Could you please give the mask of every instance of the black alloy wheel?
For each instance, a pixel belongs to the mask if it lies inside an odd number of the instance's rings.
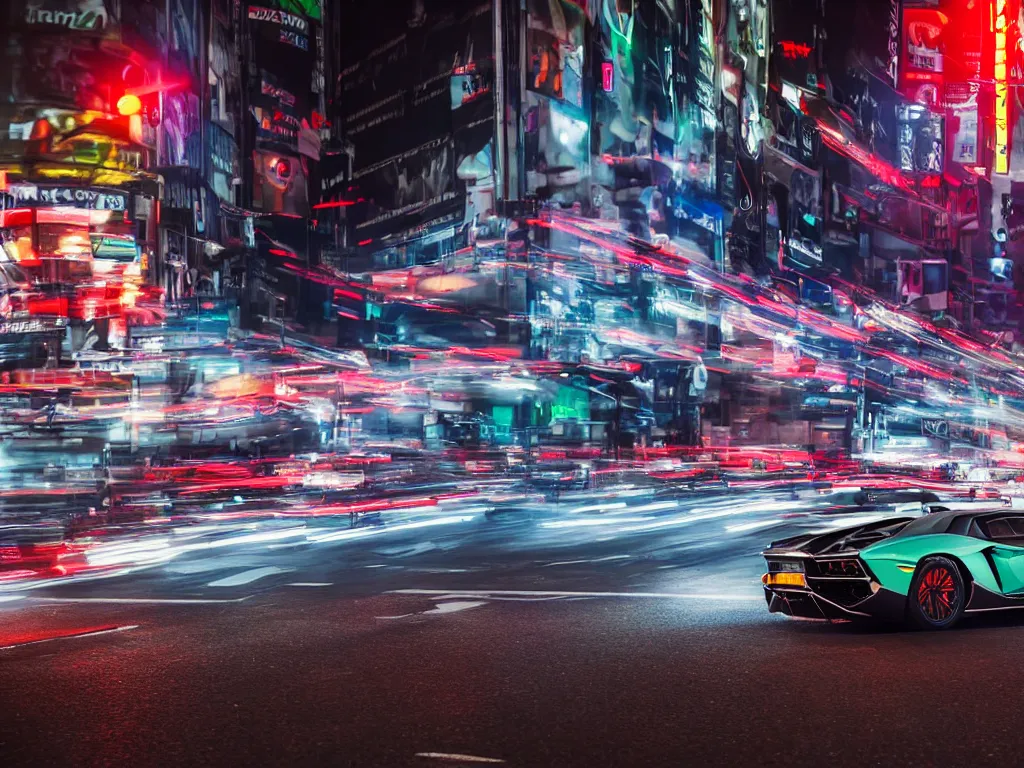
[[[954,625],[961,617],[965,609],[967,597],[965,581],[955,563],[947,557],[936,556],[927,558],[919,564],[912,581],[908,599],[908,613],[915,624],[924,629],[946,629]]]

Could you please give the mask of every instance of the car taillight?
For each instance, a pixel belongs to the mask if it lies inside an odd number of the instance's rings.
[[[0,561],[5,562],[11,562],[21,560],[22,556],[19,548],[11,546],[0,546]]]
[[[797,560],[770,560],[767,562],[769,573],[785,572],[803,572],[803,563]]]

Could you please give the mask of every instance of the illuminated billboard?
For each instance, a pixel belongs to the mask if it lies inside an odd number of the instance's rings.
[[[932,107],[942,104],[945,61],[944,53],[946,32],[949,17],[938,9],[910,7],[903,10],[903,54],[900,59],[900,89],[911,102]]]
[[[577,6],[557,0],[531,0],[528,6],[530,22],[527,33],[527,41],[529,61],[527,76],[527,88],[535,92],[564,102],[581,109],[583,105],[583,73],[585,16]]]
[[[1009,80],[1007,63],[1008,59],[1008,32],[1011,20],[1009,4],[1009,0],[994,0],[993,24],[994,28],[994,61],[993,74],[995,95],[994,114],[994,157],[993,172],[1005,175],[1009,170]]]
[[[943,59],[943,93],[947,119],[946,127],[948,161],[969,167],[985,165],[984,151],[985,141],[982,132],[986,125],[992,130],[989,121],[981,119],[980,106],[988,103],[989,94],[983,94],[981,84],[983,77],[983,53],[989,18],[989,7],[982,3],[946,3],[943,9],[949,18],[947,27],[951,32],[942,37]]]

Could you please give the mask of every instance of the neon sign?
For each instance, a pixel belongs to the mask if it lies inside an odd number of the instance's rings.
[[[614,69],[613,62],[606,61],[602,63],[601,71],[602,75],[602,88],[605,93],[612,92],[614,88]]]
[[[74,187],[44,186],[29,184],[13,184],[8,187],[16,204],[31,206],[37,205],[71,206],[92,210],[127,211],[128,195],[120,192],[99,191],[94,189]]]
[[[889,55],[888,70],[888,74],[892,82],[894,89],[898,84],[900,36],[899,0],[891,0],[890,6],[889,35],[888,51]]]
[[[273,9],[254,6],[249,6],[248,11],[248,18],[251,20],[272,22],[282,26],[291,28],[300,33],[304,34],[308,34],[308,23],[303,17],[281,11],[277,9]]]
[[[995,156],[994,173],[1008,174],[1008,99],[1007,60],[1007,31],[1008,25],[1007,0],[995,0],[995,60],[994,69],[995,91]]]
[[[101,31],[106,27],[108,20],[107,12],[102,3],[98,3],[98,10],[90,9],[85,2],[79,4],[79,8],[72,10],[54,10],[37,8],[37,4],[30,4],[26,12],[25,20],[27,24],[36,25],[53,25],[67,28],[76,31]]]
[[[948,18],[941,12],[922,9],[907,9],[904,18],[907,40],[907,69],[935,75],[943,72],[942,37]]]
[[[784,58],[795,60],[802,58],[808,58],[811,52],[811,47],[805,44],[798,43],[794,41],[785,40],[779,42]]]

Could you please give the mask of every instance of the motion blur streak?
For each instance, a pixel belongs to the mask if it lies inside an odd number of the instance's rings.
[[[319,543],[341,540],[351,538],[358,538],[367,535],[398,532],[471,521],[475,517],[471,515],[461,515],[436,518],[410,523],[401,523],[383,528],[356,530],[325,534],[309,537],[312,542]]]
[[[799,573],[793,553],[763,562],[772,541],[841,552],[885,551],[897,523],[925,530],[944,514],[967,550],[985,534],[993,545],[967,556],[973,615],[995,607],[979,587],[1024,592],[1024,316],[1024,0],[253,0],[7,0],[0,7],[0,624],[41,639],[73,627],[138,626],[138,630],[5,651],[0,697],[0,749],[31,765],[193,763],[397,765],[501,759],[516,765],[687,763],[833,765],[845,758],[884,764],[1020,762],[1004,712],[980,729],[936,728],[936,702],[953,701],[972,723],[994,708],[958,683],[1014,666],[993,642],[959,668],[934,655],[958,646],[856,638],[837,660],[827,639],[752,611],[751,600],[782,614],[835,606],[844,619],[870,605],[923,619],[921,599],[967,608],[943,549],[884,573],[850,560]],[[843,719],[818,691],[835,668],[844,670]],[[871,663],[865,646],[894,652],[892,664]],[[974,580],[973,561],[991,565],[992,583]],[[901,682],[872,697],[881,670]],[[436,603],[461,588],[476,599]]]

